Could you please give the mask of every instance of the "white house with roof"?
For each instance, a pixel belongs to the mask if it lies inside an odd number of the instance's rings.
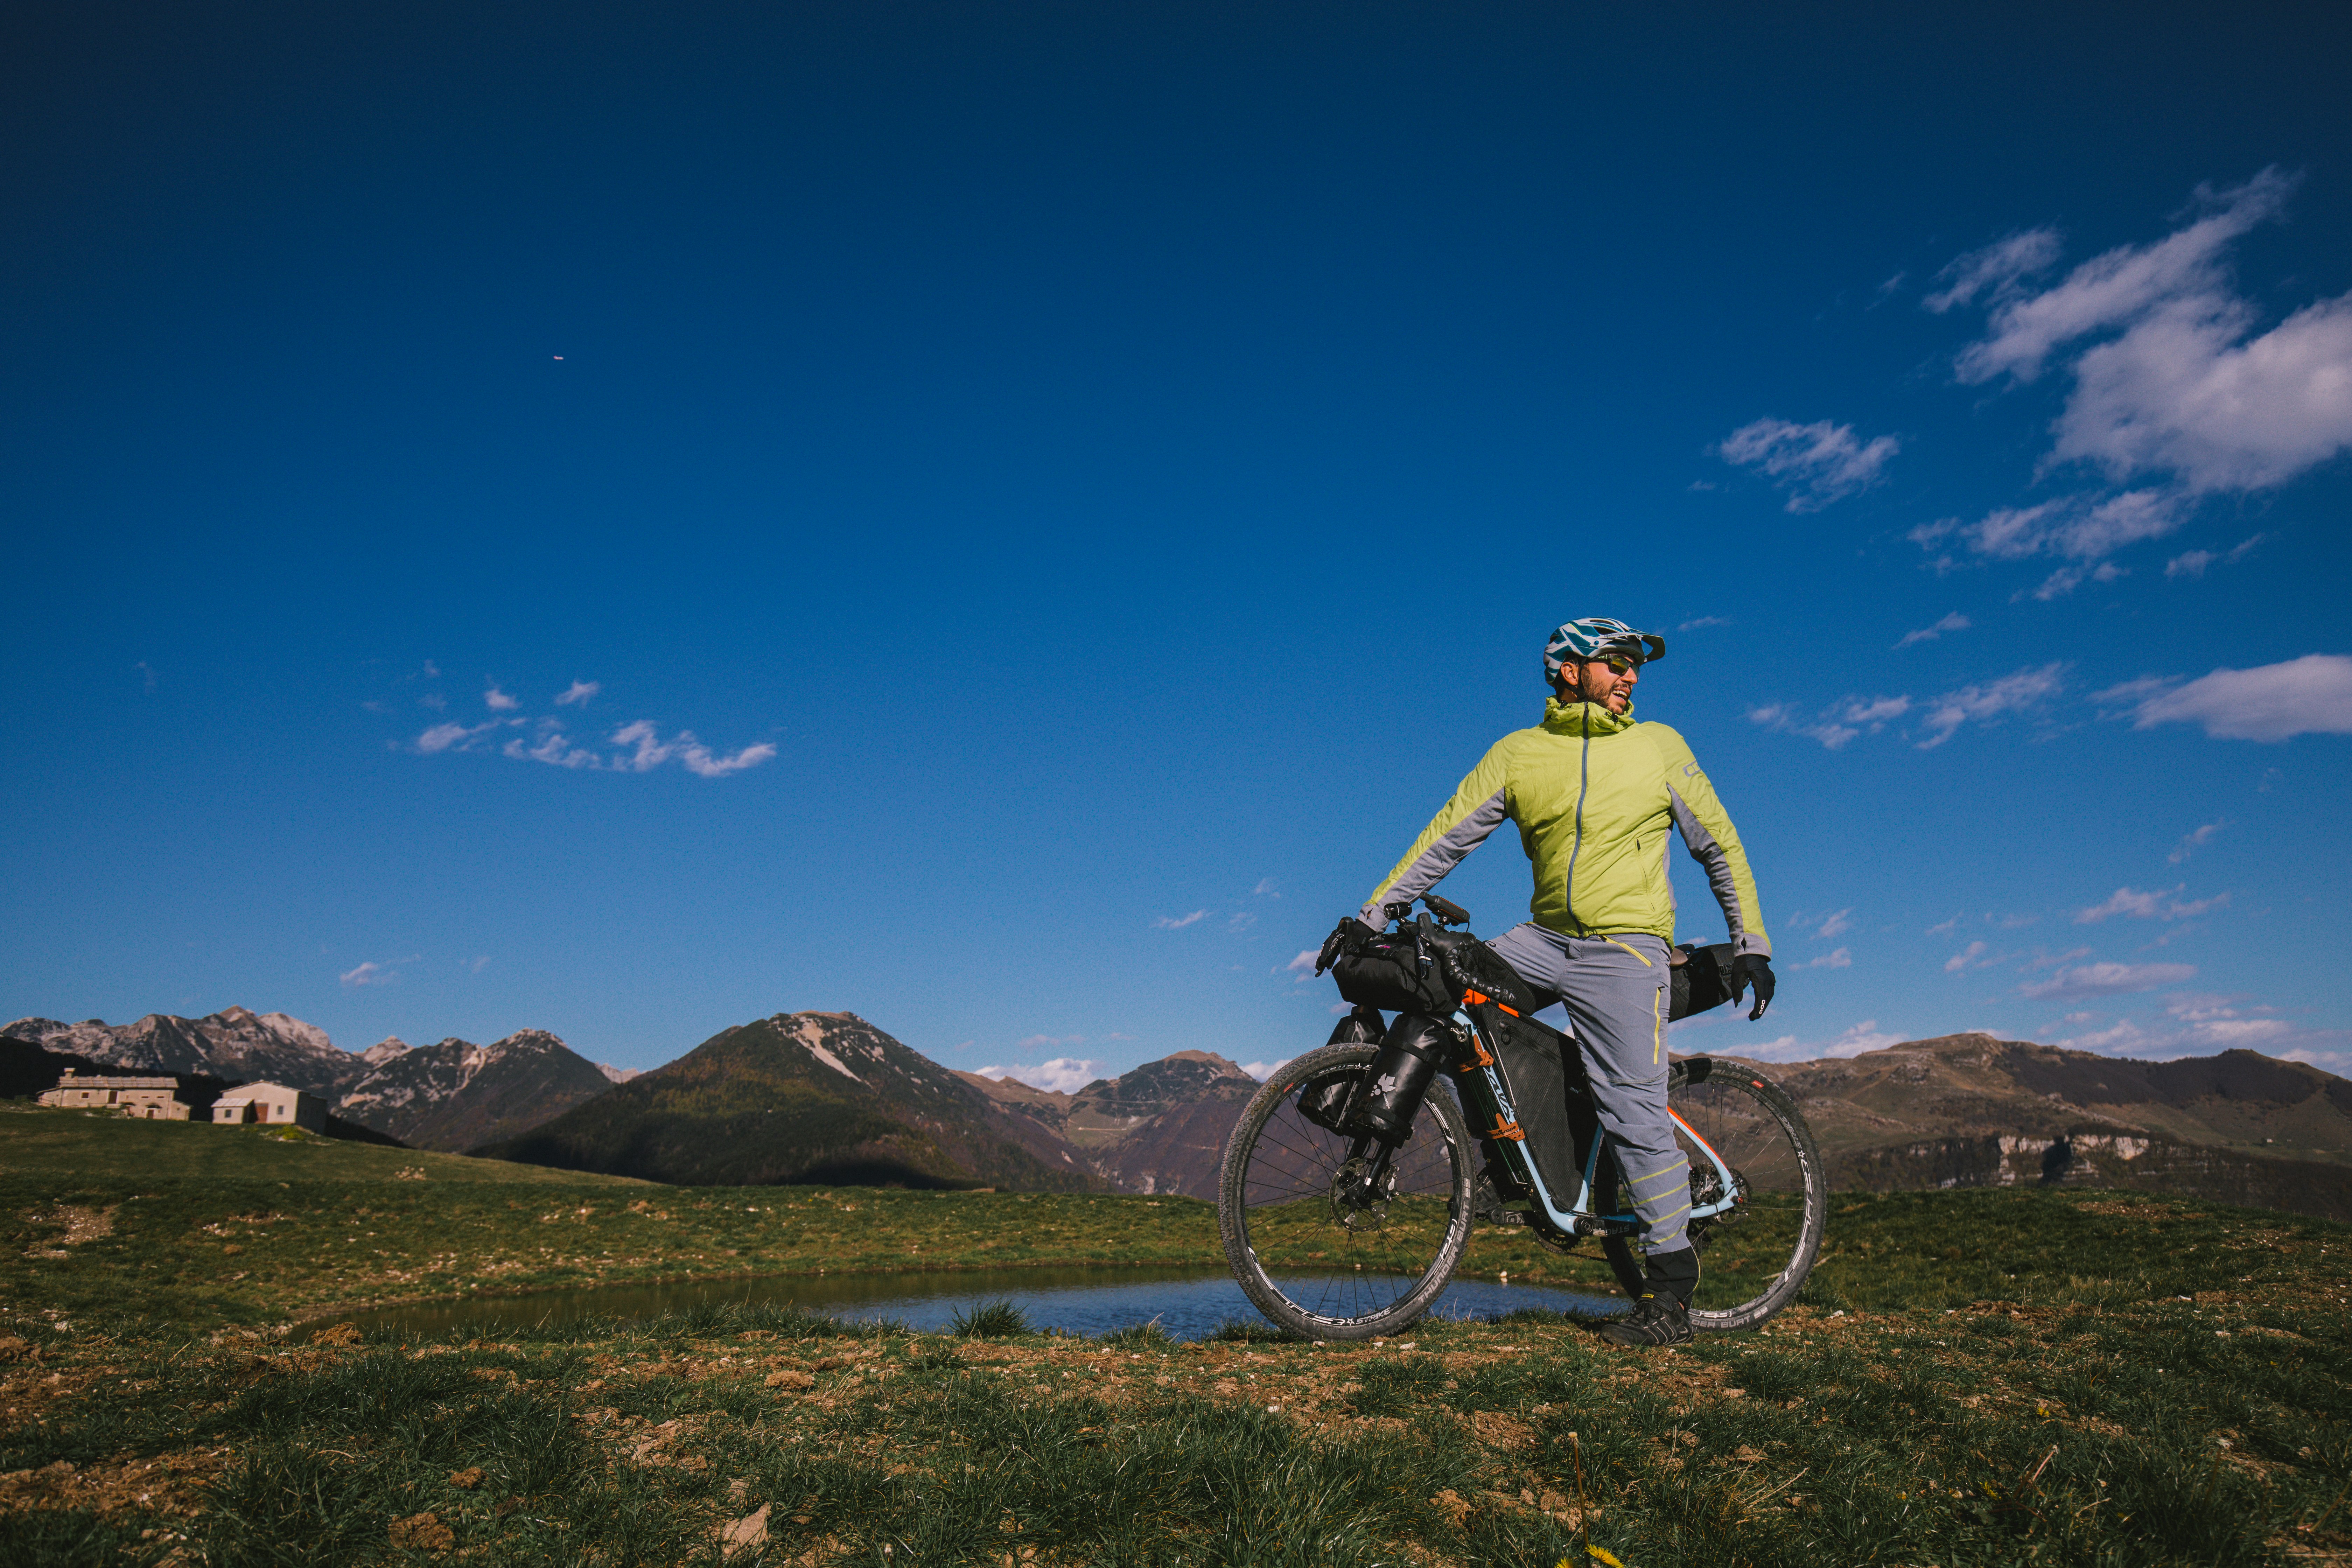
[[[216,1124],[292,1124],[322,1135],[326,1132],[327,1102],[319,1096],[280,1084],[267,1081],[242,1085],[227,1090],[214,1103],[212,1120]]]

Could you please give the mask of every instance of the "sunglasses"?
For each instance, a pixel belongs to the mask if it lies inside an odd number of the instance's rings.
[[[1605,653],[1584,662],[1595,662],[1604,664],[1612,673],[1622,675],[1645,662],[1641,657],[1622,653]]]

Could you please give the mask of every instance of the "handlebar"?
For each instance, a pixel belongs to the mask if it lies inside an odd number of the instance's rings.
[[[1419,900],[1443,926],[1468,927],[1472,919],[1467,911],[1451,901],[1433,894],[1419,895]],[[1410,914],[1412,900],[1383,905],[1382,912],[1392,920],[1402,921]]]

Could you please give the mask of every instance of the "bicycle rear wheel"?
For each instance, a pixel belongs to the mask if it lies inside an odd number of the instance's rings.
[[[1416,1319],[1443,1290],[1470,1237],[1474,1170],[1472,1137],[1449,1087],[1433,1082],[1404,1140],[1391,1156],[1382,1201],[1361,1209],[1335,1202],[1352,1141],[1307,1121],[1298,1111],[1298,1090],[1319,1074],[1370,1066],[1380,1047],[1362,1042],[1328,1045],[1285,1065],[1249,1100],[1227,1144],[1221,1170],[1219,1219],[1226,1257],[1245,1295],[1276,1326],[1312,1338],[1348,1341],[1393,1333]]]
[[[1738,1063],[1696,1058],[1674,1064],[1669,1079],[1668,1108],[1680,1120],[1676,1138],[1690,1160],[1694,1207],[1720,1200],[1720,1179],[1693,1134],[1713,1147],[1733,1172],[1740,1200],[1731,1211],[1690,1225],[1691,1241],[1702,1259],[1702,1274],[1690,1305],[1693,1330],[1719,1331],[1756,1327],[1787,1306],[1801,1288],[1818,1253],[1825,1226],[1827,1185],[1822,1156],[1795,1101],[1778,1086]],[[1639,1297],[1643,1282],[1643,1259],[1628,1237],[1610,1237],[1603,1247],[1627,1294]]]

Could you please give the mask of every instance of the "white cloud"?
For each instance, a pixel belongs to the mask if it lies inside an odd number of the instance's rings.
[[[2027,963],[2023,969],[2027,973],[2060,966],[2090,955],[2092,950],[2087,947],[2079,947],[2056,954],[2041,953]]]
[[[2116,479],[2147,471],[2173,471],[2191,491],[2246,490],[2277,486],[2352,447],[2352,294],[2314,303],[2247,342],[2257,314],[2252,304],[2218,291],[2170,303],[2134,326],[2117,341],[2091,348],[2077,365],[2077,388],[2059,423],[2055,457],[2088,460]]]
[[[1988,949],[1983,941],[1973,941],[1968,947],[1947,961],[1944,966],[1945,973],[1959,973],[1973,966],[1981,967],[1980,961]]]
[[[1852,911],[1849,907],[1834,912],[1822,921],[1816,932],[1817,937],[1826,940],[1841,934],[1851,929],[1850,915]]]
[[[485,689],[483,699],[487,707],[495,711],[503,712],[517,710],[520,705],[519,700],[504,692],[494,683]]]
[[[772,743],[762,742],[746,746],[730,755],[720,755],[713,752],[694,738],[690,731],[681,731],[678,738],[680,761],[689,772],[705,778],[719,778],[753,767],[776,756],[779,749]]]
[[[2237,1048],[2258,1048],[2284,1059],[2323,1065],[2345,1059],[2336,1053],[2347,1041],[2341,1031],[2304,1031],[2284,1018],[2264,1016],[2274,1010],[2267,1006],[2240,1007],[2237,998],[2205,993],[2179,993],[2165,999],[2164,1011],[2173,1026],[2170,1029],[2150,1029],[2127,1017],[2105,1031],[2056,1042],[2062,1046],[2164,1059]],[[2067,1023],[2090,1023],[2095,1015],[2068,1015]]]
[[[470,973],[479,974],[491,962],[489,956],[482,955],[465,962],[464,965]]]
[[[1984,273],[1993,302],[1988,337],[1961,353],[1956,364],[1960,381],[1976,384],[2003,375],[2025,382],[2037,378],[2056,349],[2088,334],[2126,325],[2168,302],[2207,295],[2223,285],[2220,258],[2229,245],[2281,208],[2294,182],[2268,169],[2243,186],[2217,195],[2200,187],[2199,194],[2212,208],[2205,217],[2150,246],[2121,246],[2077,266],[2059,284],[2034,293],[2011,287],[2018,279],[2049,265],[2056,254],[2056,235],[2045,229],[2011,242],[2032,265],[1992,268]],[[1978,289],[1945,293],[1941,309],[1974,301]]]
[[[1233,915],[1227,922],[1229,931],[1234,932],[1244,931],[1256,922],[1257,916],[1245,910]]]
[[[1733,432],[1715,449],[1722,459],[1735,466],[1758,468],[1790,494],[1786,510],[1795,514],[1817,511],[1878,481],[1885,466],[1901,448],[1897,437],[1881,435],[1866,443],[1858,440],[1851,425],[1834,425],[1826,420],[1809,425],[1762,417]]]
[[[2235,565],[2267,537],[2259,531],[2222,553],[2202,549],[2191,551],[2167,562],[2165,571],[2166,578],[2198,579],[2216,560],[2225,565]]]
[[[2189,1035],[2197,1043],[2221,1048],[2251,1047],[2294,1032],[2293,1026],[2279,1018],[2258,1019],[2218,1019],[2200,1022],[2192,1026]]]
[[[618,771],[643,773],[652,770],[675,757],[690,772],[706,778],[722,777],[756,765],[776,756],[777,747],[765,742],[746,747],[730,756],[717,755],[700,742],[690,731],[681,731],[671,740],[664,741],[653,721],[641,720],[617,729],[609,739],[613,744],[635,748],[629,754],[614,756],[605,765]]]
[[[2105,557],[2128,545],[2173,532],[2187,521],[2188,509],[2180,498],[2168,492],[2140,489],[2105,498],[2067,497],[2026,507],[1997,509],[1972,524],[1951,517],[1915,527],[1906,536],[1928,550],[1952,539],[1971,553],[1992,561],[2013,562],[2046,555],[2071,563],[2054,572],[2032,595],[2044,601],[2064,595],[2090,575],[2111,581],[2119,570],[2100,564]]]
[[[1679,632],[1701,629],[1729,625],[1729,620],[1724,617],[1709,616],[1699,617],[1681,623],[1675,628]]]
[[[1917,705],[1908,695],[1870,698],[1847,697],[1813,716],[1798,704],[1781,702],[1748,709],[1746,715],[1752,723],[1816,740],[1829,750],[1838,751],[1864,733],[1876,734],[1916,707],[1920,710],[1927,737],[1916,743],[1918,749],[1932,749],[1944,743],[1966,721],[1990,722],[2004,713],[2032,710],[2063,689],[2063,662],[2021,670],[1992,682],[1968,686]]]
[[[2275,742],[2304,733],[2352,733],[2352,657],[2314,654],[2281,663],[2247,669],[2218,668],[2203,678],[2179,685],[2156,677],[2120,685],[2097,694],[2099,701],[2134,704],[2134,728],[2146,729],[2168,722],[2200,723],[2210,737]]]
[[[1946,633],[1969,629],[1972,624],[1969,617],[1957,612],[1947,615],[1930,626],[1907,632],[1894,647],[1897,650],[1923,642],[1936,640]]]
[[[2100,923],[2112,917],[2171,920],[2186,918],[2227,906],[2231,895],[2226,892],[2194,902],[2181,902],[2177,896],[2186,889],[2184,884],[2168,891],[2141,891],[2126,887],[2118,889],[2104,903],[2077,910],[2073,917],[2077,924]]]
[[[2152,1044],[2152,1037],[2134,1021],[2126,1018],[2105,1030],[2062,1039],[2056,1043],[2063,1047],[2118,1056],[2145,1052]]]
[[[1888,722],[1908,711],[1913,703],[1907,696],[1865,699],[1848,697],[1832,705],[1821,717],[1808,720],[1801,707],[1784,702],[1749,710],[1747,716],[1750,721],[1779,731],[1798,734],[1819,741],[1827,749],[1837,751],[1864,732],[1875,734],[1883,731]]]
[[[452,750],[469,750],[478,739],[488,731],[502,727],[499,720],[470,727],[453,722],[433,725],[417,737],[415,749],[422,754],[435,754]]]
[[[340,975],[340,982],[344,987],[352,988],[389,984],[397,978],[397,970],[371,962],[363,962],[356,967]]]
[[[2101,963],[2060,970],[2048,980],[2020,986],[2021,994],[2032,998],[2069,1000],[2157,989],[2189,980],[2197,972],[2194,965],[2177,963],[2130,964]]]
[[[2037,668],[2023,669],[1985,685],[1971,685],[1932,700],[1922,721],[1930,732],[1927,738],[1917,742],[1917,749],[1931,749],[1945,742],[1965,722],[1973,720],[1981,723],[2009,712],[2025,711],[2034,708],[2062,689],[2064,664],[2055,662]]]
[[[1261,1082],[1265,1081],[1285,1064],[1281,1062],[1252,1062],[1239,1065],[1245,1073]]]
[[[2020,279],[2048,269],[2061,255],[2062,240],[2056,230],[2045,227],[2023,232],[1955,259],[1937,273],[1935,280],[1948,286],[1923,298],[1923,307],[1937,315],[1973,302],[1980,296],[1994,300],[2013,297]]]
[[[2174,849],[2168,854],[2168,863],[2176,865],[2184,862],[2231,823],[2225,818],[2200,826],[2183,837]]]
[[[1809,1043],[1793,1035],[1781,1037],[1759,1046],[1725,1045],[1721,1054],[1769,1062],[1793,1062],[1832,1058],[1849,1058],[1898,1044],[1910,1037],[1880,1030],[1874,1018],[1853,1025],[1827,1043]]]
[[[562,731],[554,720],[541,720],[541,736],[535,744],[529,743],[520,736],[512,739],[501,749],[504,755],[512,758],[532,760],[572,769],[597,767],[599,763],[593,753],[574,744]]]
[[[1208,911],[1202,908],[1181,917],[1157,917],[1152,923],[1156,929],[1170,930],[1184,929],[1204,919]]]
[[[1319,955],[1319,950],[1307,950],[1300,952],[1286,965],[1276,967],[1271,973],[1291,973],[1304,980],[1313,978],[1316,964]]]
[[[601,683],[575,679],[566,690],[555,696],[553,700],[557,706],[584,704],[598,694],[601,690]]]
[[[1960,917],[1956,916],[1927,929],[1925,933],[1932,936],[1949,934],[1956,930]]]
[[[1839,969],[1851,967],[1850,949],[1840,947],[1830,953],[1819,956],[1807,963],[1794,967],[1804,969],[1832,968]]]
[[[1082,1089],[1100,1076],[1097,1070],[1100,1063],[1088,1059],[1056,1058],[1034,1066],[987,1066],[976,1069],[979,1075],[994,1079],[1012,1078],[1024,1084],[1055,1092],[1071,1093]]]
[[[1268,877],[1261,879],[1253,890],[1254,896],[1279,899],[1281,895],[1275,879]]]
[[[1989,250],[1954,263],[1953,287],[1929,300],[1930,309],[1946,310],[1984,295],[1991,306],[1988,336],[1961,352],[1955,367],[1963,383],[2035,380],[2069,345],[2089,342],[2072,362],[2075,384],[2057,425],[2052,459],[2087,461],[2118,482],[2142,473],[2168,472],[2190,493],[2261,489],[2283,483],[2352,447],[2352,294],[2312,302],[2262,332],[2258,308],[2235,291],[2224,263],[2229,247],[2254,226],[2279,215],[2297,182],[2273,169],[2230,192],[2198,191],[2204,216],[2151,245],[2120,247],[2083,263],[2046,290],[2027,290],[2016,282],[2054,258],[2054,237],[2042,230],[2005,244],[2033,241],[2006,262]]]

